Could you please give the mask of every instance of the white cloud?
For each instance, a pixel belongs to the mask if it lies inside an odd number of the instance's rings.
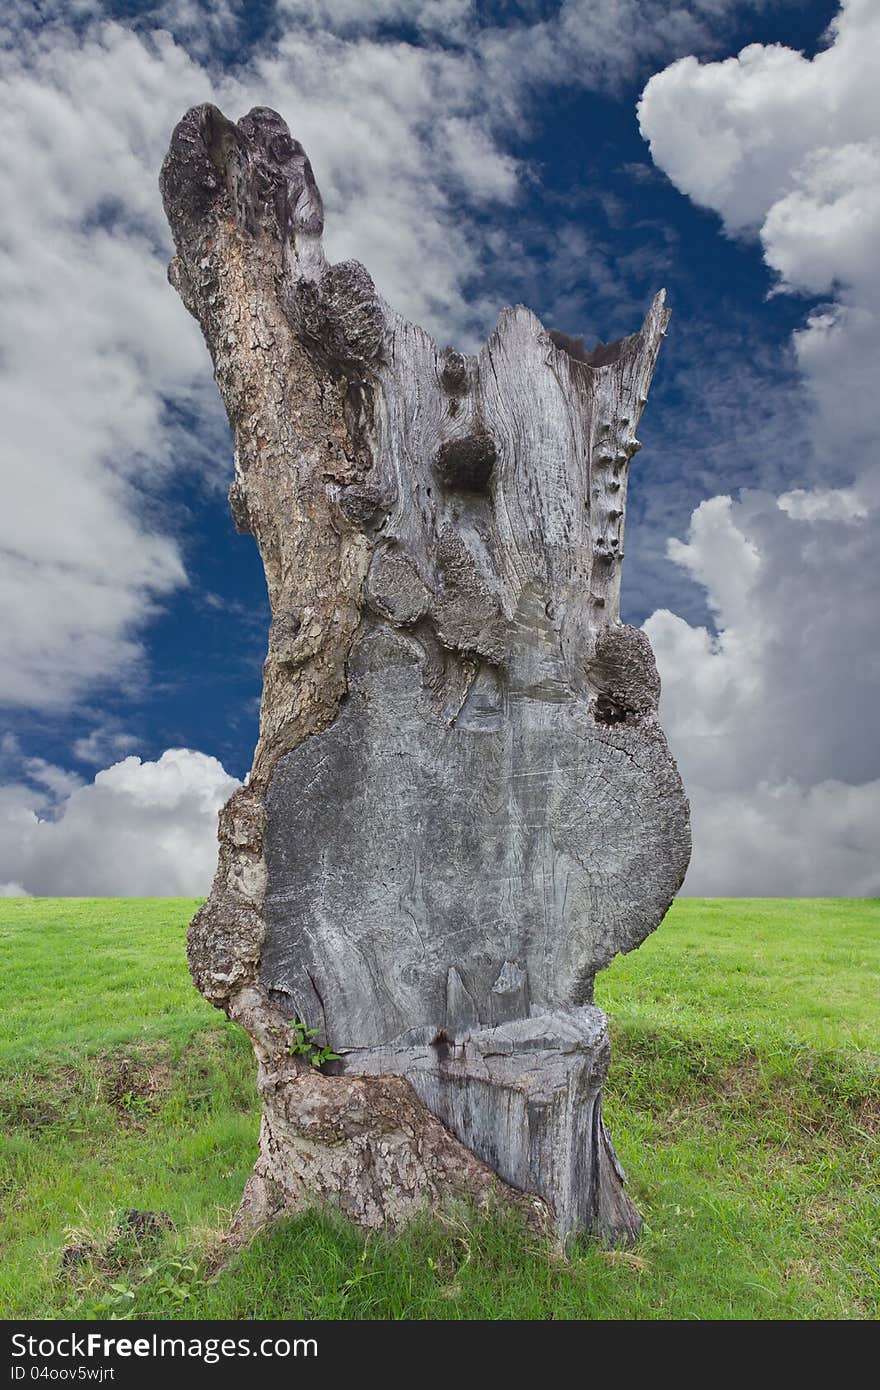
[[[729,233],[759,236],[767,265],[777,274],[776,292],[832,296],[832,302],[809,313],[804,327],[794,335],[795,350],[816,409],[817,442],[837,469],[864,469],[859,453],[870,447],[874,466],[880,430],[880,403],[874,382],[880,347],[880,136],[880,86],[875,79],[880,48],[880,9],[874,0],[845,0],[829,31],[829,45],[811,59],[780,45],[752,45],[726,61],[701,64],[693,57],[683,58],[649,79],[639,104],[640,125],[656,164],[694,201],[719,212]]]
[[[718,632],[691,625],[665,609],[654,613],[644,625],[655,651],[662,682],[661,717],[693,802],[694,856],[686,887],[689,894],[860,894],[880,890],[876,827],[880,825],[880,663],[872,641],[880,618],[880,597],[865,586],[864,577],[874,564],[877,516],[828,489],[812,493],[802,489],[778,499],[762,492],[710,499],[695,510],[686,542],[670,541],[669,555],[704,587]]]
[[[718,496],[701,503],[693,514],[689,541],[685,543],[673,538],[667,544],[668,557],[687,571],[695,580],[706,588],[710,607],[725,628],[739,626],[748,608],[751,591],[760,569],[760,556],[756,546],[732,521],[733,505],[730,497]]]
[[[799,520],[816,521],[852,521],[865,519],[868,515],[868,505],[854,487],[831,489],[794,489],[779,496],[777,505],[791,516]]]
[[[207,893],[217,863],[217,812],[239,784],[216,759],[187,749],[169,749],[155,763],[128,757],[96,775],[92,784],[75,786],[54,808],[53,818],[47,818],[45,799],[20,782],[0,789],[0,881],[8,876],[7,895],[81,896],[193,896]]]
[[[121,730],[111,728],[105,725],[99,725],[88,734],[74,741],[71,751],[77,760],[97,766],[108,762],[111,758],[120,756],[130,751],[139,742],[136,737]]]
[[[845,0],[829,31],[830,45],[811,58],[782,45],[750,44],[735,57],[702,65],[694,56],[685,56],[648,80],[639,105],[640,124],[655,163],[694,201],[718,211],[730,230],[758,229],[779,199],[792,191],[818,151],[845,148],[876,136],[880,101],[876,80],[876,49],[880,16],[874,0]]]
[[[880,657],[866,639],[880,619],[880,597],[863,582],[875,562],[876,515],[817,520],[807,504],[799,516],[781,507],[771,494],[745,491],[737,502],[722,496],[702,503],[694,512],[686,542],[670,541],[669,557],[689,571],[705,589],[718,632],[714,634],[661,609],[644,623],[655,650],[663,682],[662,716],[686,777],[704,786],[740,790],[764,780],[783,781],[855,780],[880,776],[880,740],[873,736],[880,706]]]
[[[386,25],[410,25],[422,34],[441,37],[449,41],[461,41],[471,33],[475,15],[475,0],[374,0],[367,6],[360,0],[279,0],[278,11],[288,22],[329,31],[339,34],[374,33]]]
[[[22,759],[21,766],[27,778],[38,786],[45,788],[50,798],[60,800],[70,795],[81,786],[82,780],[78,775],[57,766],[40,757],[27,757]]]
[[[79,45],[66,30],[45,36],[39,46],[5,53],[0,118],[0,195],[4,208],[0,279],[5,311],[0,329],[0,409],[4,422],[3,455],[4,504],[0,514],[0,582],[5,653],[0,669],[0,702],[41,709],[65,707],[89,685],[130,677],[144,658],[137,632],[161,598],[186,580],[177,544],[149,521],[149,500],[174,462],[175,431],[164,410],[165,399],[196,407],[210,419],[214,406],[199,337],[164,282],[165,235],[153,184],[171,116],[201,83],[187,57],[167,42],[151,49],[114,24]]]
[[[875,285],[877,277],[877,236],[880,225],[880,138],[865,139],[861,142],[835,146],[824,145],[809,152],[792,176],[793,189],[775,201],[769,209],[760,232],[767,261],[779,274],[783,289],[819,294],[832,292],[841,280],[852,285]],[[880,46],[880,25],[878,21],[877,42]]]

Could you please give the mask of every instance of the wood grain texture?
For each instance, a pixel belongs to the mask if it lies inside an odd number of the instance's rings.
[[[685,874],[690,848],[687,800],[656,715],[660,684],[646,637],[618,621],[626,488],[639,420],[668,318],[661,291],[637,334],[591,352],[545,327],[523,306],[505,310],[479,355],[444,349],[384,303],[358,262],[328,266],[321,247],[322,203],[306,156],[276,113],[257,108],[235,126],[212,107],[196,108],[175,129],[161,184],[177,250],[170,277],[203,328],[235,436],[236,474],[229,497],[237,527],[254,535],[264,561],[272,610],[258,746],[251,775],[221,816],[219,868],[210,900],[190,928],[190,966],[201,990],[249,1029],[258,1057],[265,1110],[260,1159],[245,1205],[253,1215],[333,1196],[367,1224],[383,1224],[441,1198],[415,1157],[440,1120],[450,1145],[468,1146],[463,1189],[532,1192],[562,1235],[583,1228],[630,1240],[638,1226],[602,1121],[600,1092],[609,1061],[605,1019],[592,1005],[593,976],[619,952],[634,949],[661,920]],[[395,1177],[369,1163],[306,1163],[298,1125],[320,1092],[322,1112],[349,1113],[353,1086],[374,1090],[377,1115],[402,1084],[417,1114]],[[337,1076],[302,1078],[287,1052],[290,1019],[303,1019],[343,1056]]]

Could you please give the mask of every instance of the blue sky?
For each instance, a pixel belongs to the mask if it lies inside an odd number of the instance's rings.
[[[179,0],[153,4],[46,1],[7,9],[2,190],[13,215],[2,243],[3,284],[12,305],[0,365],[12,417],[2,464],[13,503],[2,543],[8,620],[0,799],[0,879],[10,892],[198,892],[208,887],[216,806],[251,765],[268,616],[261,566],[252,540],[235,535],[225,502],[232,452],[197,332],[162,278],[169,251],[155,180],[172,124],[188,105],[212,97],[234,118],[256,102],[275,105],[308,148],[325,198],[329,254],[363,258],[389,300],[444,341],[472,349],[508,302],[526,302],[547,325],[605,341],[634,330],[657,288],[666,286],[673,317],[644,419],[630,493],[622,617],[650,632],[664,684],[663,718],[694,802],[695,853],[689,892],[878,893],[876,581],[876,452],[880,421],[870,388],[871,353],[879,346],[877,246],[877,16],[868,0],[837,4],[696,0],[676,6],[630,0],[474,6],[466,0],[281,0],[249,5]]]

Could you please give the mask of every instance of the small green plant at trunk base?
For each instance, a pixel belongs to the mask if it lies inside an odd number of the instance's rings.
[[[314,1028],[308,1029],[303,1022],[294,1019],[289,1022],[295,1036],[290,1044],[289,1050],[292,1055],[301,1055],[308,1058],[312,1066],[320,1068],[327,1062],[340,1059],[340,1055],[328,1047],[318,1047],[313,1040],[316,1036],[318,1030]]]

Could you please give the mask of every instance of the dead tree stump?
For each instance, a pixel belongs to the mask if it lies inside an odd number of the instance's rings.
[[[445,349],[385,305],[360,263],[327,264],[322,249],[323,208],[307,157],[277,113],[259,107],[234,125],[212,106],[197,107],[177,125],[160,181],[177,251],[169,277],[202,328],[235,437],[235,475],[229,497],[237,528],[254,536],[264,563],[272,614],[257,751],[249,778],[221,813],[219,866],[210,899],[191,924],[188,959],[199,990],[247,1029],[257,1054],[263,1110],[260,1152],[238,1216],[243,1226],[329,1199],[367,1227],[393,1226],[456,1195],[484,1201],[493,1193],[544,1211],[562,1236],[586,1229],[613,1241],[634,1238],[639,1224],[600,1114],[609,1054],[606,1016],[592,1004],[594,973],[655,930],[684,878],[690,850],[687,800],[656,715],[660,683],[645,634],[618,621],[626,488],[636,431],[668,317],[661,291],[637,334],[592,351],[541,324],[525,307],[506,309],[477,357]],[[325,1076],[289,1051],[295,1019],[343,1056]]]

